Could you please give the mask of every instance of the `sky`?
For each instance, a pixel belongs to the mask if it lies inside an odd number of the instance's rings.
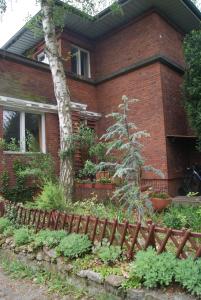
[[[38,12],[40,6],[36,6],[36,0],[13,0],[9,2],[7,12],[1,17],[0,22],[0,47],[1,47],[5,44],[7,40],[13,36],[26,22],[26,20],[29,15],[33,15]]]
[[[1,17],[0,18],[0,47],[1,47],[23,26],[26,22],[27,17],[30,15],[32,16],[38,12],[39,8],[40,7],[36,5],[36,0],[10,0],[8,6],[7,12]],[[201,0],[199,0],[198,2],[199,3],[201,8]],[[110,1],[111,0],[107,0],[109,4]],[[99,2],[98,0],[96,1]]]

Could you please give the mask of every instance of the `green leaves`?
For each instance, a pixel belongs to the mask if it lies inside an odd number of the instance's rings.
[[[69,258],[74,258],[82,256],[82,255],[88,253],[90,250],[92,245],[87,235],[84,235],[72,233],[65,238],[62,239],[60,243],[56,249],[58,253],[59,254]]]
[[[170,253],[162,253],[161,255],[157,255],[156,251],[150,247],[146,252],[142,251],[138,252],[136,256],[136,260],[131,264],[131,268],[130,277],[137,277],[141,278],[144,286],[148,288],[154,288],[158,286],[168,286],[173,280],[174,276],[174,272],[176,264],[176,259],[174,255]]]
[[[195,131],[198,136],[199,140],[199,145],[201,141],[201,29],[198,30],[194,30],[188,35],[186,37],[184,41],[184,51],[187,67],[184,79],[183,89],[184,91],[184,98],[185,108],[187,112],[191,126]]]

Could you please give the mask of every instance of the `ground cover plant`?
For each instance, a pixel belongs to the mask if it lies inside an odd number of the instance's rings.
[[[195,231],[200,232],[201,230],[201,207],[197,206],[189,205],[180,205],[174,206],[172,205],[162,213],[161,214],[157,214],[157,213],[153,215],[153,220],[154,222],[167,227],[177,229],[187,228],[192,230]]]
[[[7,231],[17,247],[24,246],[22,250],[28,249],[32,251],[40,251],[44,246],[55,250],[56,255],[55,260],[59,256],[66,257],[66,263],[71,262],[73,267],[72,273],[76,274],[80,271],[90,269],[100,274],[104,278],[110,275],[118,275],[126,277],[121,287],[125,289],[142,287],[151,288],[161,288],[170,286],[175,283],[190,293],[197,296],[201,296],[201,259],[194,260],[190,257],[184,260],[176,259],[174,254],[167,251],[159,255],[152,247],[145,251],[138,251],[130,264],[125,258],[121,257],[121,248],[117,246],[113,246],[109,245],[108,241],[104,240],[102,244],[96,244],[92,249],[92,244],[87,235],[83,235],[74,233],[70,234],[62,230],[56,231],[42,230],[36,234],[33,229],[17,224],[17,230],[9,220],[5,218],[0,218],[0,226],[1,230],[0,241],[7,235]],[[52,281],[52,287],[49,287],[51,291],[56,291],[58,285],[58,290],[64,289],[68,293],[68,288],[62,282],[58,274],[54,276],[44,273],[35,274],[26,267],[14,264],[11,268],[14,277],[19,273],[26,277],[33,278],[40,283],[43,282]]]

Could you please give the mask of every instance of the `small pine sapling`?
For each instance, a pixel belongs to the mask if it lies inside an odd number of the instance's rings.
[[[144,145],[139,141],[143,138],[150,137],[150,134],[145,130],[138,130],[138,129],[134,122],[130,122],[128,117],[129,111],[129,105],[136,103],[140,100],[134,99],[130,99],[126,96],[122,96],[122,102],[119,106],[119,112],[113,112],[105,117],[112,117],[115,123],[109,127],[101,138],[103,140],[107,143],[107,150],[106,155],[114,154],[118,159],[114,162],[101,162],[98,167],[101,169],[108,168],[113,169],[114,173],[113,178],[118,177],[123,179],[123,183],[121,187],[117,188],[113,196],[128,205],[130,209],[137,208],[138,214],[140,220],[144,213],[144,205],[146,198],[141,192],[140,186],[141,184],[141,176],[142,170],[146,171],[150,171],[162,177],[163,175],[160,170],[157,170],[151,166],[145,166],[145,162],[141,152]],[[151,204],[149,205],[151,209]]]

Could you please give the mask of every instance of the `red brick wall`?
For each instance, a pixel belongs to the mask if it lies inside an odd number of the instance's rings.
[[[164,120],[163,105],[161,81],[161,73],[160,64],[155,64],[117,78],[100,85],[97,88],[98,111],[104,115],[116,110],[118,105],[121,101],[121,96],[124,94],[131,98],[136,98],[140,100],[140,102],[134,105],[130,112],[130,119],[135,122],[139,130],[146,130],[150,133],[151,137],[144,140],[144,148],[143,153],[146,158],[146,165],[150,164],[154,167],[160,169],[167,178],[167,169],[166,148],[165,133]],[[99,123],[99,134],[103,133],[108,126],[110,121],[103,117]],[[150,179],[154,178],[152,174],[147,174],[145,178]]]
[[[177,31],[155,12],[150,12],[143,17],[136,21],[132,22],[127,26],[125,26],[107,36],[97,40],[95,47],[95,52],[96,78],[107,75],[122,68],[130,65],[158,54],[163,54],[174,60],[178,63],[183,64],[182,41],[182,34]]]
[[[38,69],[28,66],[6,59],[0,58],[0,95],[10,96],[12,97],[42,102],[53,102],[54,96],[53,87],[51,79],[51,75],[50,72]]]

